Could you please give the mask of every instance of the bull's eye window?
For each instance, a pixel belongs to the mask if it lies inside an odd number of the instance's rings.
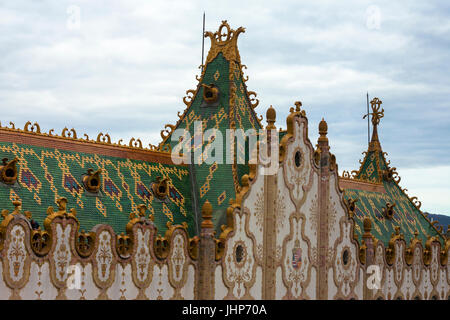
[[[83,176],[82,180],[84,186],[87,191],[91,193],[98,194],[101,188],[101,175],[102,169],[98,169],[98,170],[94,172],[95,171],[91,168],[87,169],[87,174]]]
[[[0,166],[0,181],[6,184],[11,185],[15,184],[17,179],[18,174],[18,170],[16,165],[18,162],[18,158],[14,158],[14,159],[9,161],[7,157],[2,159],[2,163]]]
[[[218,103],[219,99],[219,89],[216,85],[212,84],[208,85],[206,84],[202,84],[203,90],[203,101],[206,105],[204,106],[214,106]]]
[[[5,175],[10,178],[14,177],[14,170],[9,168],[9,169],[6,170]]]

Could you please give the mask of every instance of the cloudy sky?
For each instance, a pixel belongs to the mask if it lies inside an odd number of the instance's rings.
[[[222,20],[227,20],[233,28],[244,26],[247,31],[240,36],[239,45],[242,62],[247,65],[248,88],[257,92],[260,103],[256,111],[264,115],[267,107],[273,105],[277,111],[277,126],[285,127],[285,118],[294,101],[301,100],[309,118],[311,141],[315,144],[318,135],[317,124],[323,116],[328,122],[331,151],[336,155],[340,171],[358,169],[361,152],[367,149],[367,122],[361,119],[366,110],[366,92],[381,99],[385,112],[379,132],[382,146],[401,177],[401,186],[406,187],[409,195],[419,197],[424,211],[450,215],[450,63],[450,1],[411,1],[394,4],[390,1],[313,1],[160,1],[44,1],[0,0],[0,88],[1,122],[3,126],[12,121],[20,128],[28,121],[37,121],[45,132],[53,128],[58,134],[65,126],[76,129],[79,137],[86,133],[93,139],[100,131],[109,133],[114,141],[139,137],[147,145],[160,143],[160,131],[165,123],[174,123],[185,106],[182,100],[186,90],[194,88],[201,61],[202,15],[206,10],[206,30],[216,31]],[[209,47],[209,39],[205,44],[205,55]]]

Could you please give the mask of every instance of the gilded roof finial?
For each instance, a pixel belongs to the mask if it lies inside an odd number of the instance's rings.
[[[365,119],[368,115],[372,115],[372,119],[371,119],[373,127],[372,139],[369,145],[369,151],[381,151],[381,146],[379,142],[377,130],[377,128],[380,122],[380,119],[384,117],[384,110],[381,106],[382,102],[379,98],[375,97],[370,103],[371,104],[372,112],[368,114],[364,115],[363,119]],[[381,107],[381,112],[380,110]]]
[[[17,214],[18,213],[21,211],[22,206],[22,202],[19,200],[16,200],[12,201],[12,202],[15,208],[13,211],[13,213]]]
[[[266,120],[268,124],[266,128],[267,129],[274,129],[276,128],[274,124],[276,120],[276,110],[271,106],[267,109],[266,114]]]
[[[371,232],[372,227],[372,223],[370,217],[368,217],[366,216],[363,221],[363,225],[365,234],[363,235],[369,235]]]
[[[319,132],[320,136],[318,140],[318,142],[327,142],[328,140],[327,136],[327,132],[328,128],[327,123],[324,119],[323,117],[321,121],[319,124]]]
[[[201,227],[204,228],[213,228],[214,226],[212,222],[212,207],[211,203],[207,200],[206,200],[202,207],[202,209],[201,211],[203,220],[201,224]]]
[[[240,27],[236,30],[231,29],[229,25],[226,20],[223,21],[218,30],[214,33],[207,31],[204,36],[210,38],[211,42],[211,48],[209,52],[206,60],[206,64],[210,62],[221,52],[225,58],[229,61],[236,61],[240,63],[240,58],[239,53],[237,47],[237,41],[239,34],[245,32],[245,28]]]

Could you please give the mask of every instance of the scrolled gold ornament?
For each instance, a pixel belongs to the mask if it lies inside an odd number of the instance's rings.
[[[101,131],[97,136],[96,142],[111,144],[111,139],[108,133],[104,134]]]
[[[199,242],[200,240],[198,236],[194,236],[194,237],[189,239],[189,254],[191,258],[191,259],[196,260],[198,257],[198,250]]]
[[[237,49],[237,41],[239,34],[245,32],[244,28],[240,27],[236,30],[231,29],[229,25],[225,19],[222,23],[217,31],[213,33],[208,31],[204,33],[205,38],[209,37],[211,41],[211,48],[206,59],[206,63],[210,62],[220,53],[222,53],[225,59],[229,61],[236,61],[240,64],[240,58],[239,53]]]
[[[41,257],[47,255],[51,247],[51,237],[49,233],[45,230],[41,230],[39,229],[37,230],[32,230],[30,239],[31,247],[33,251],[37,256]]]
[[[142,141],[139,139],[135,139],[134,137],[130,139],[129,146],[130,147],[142,149],[143,148]]]
[[[154,252],[157,258],[158,257],[160,259],[164,259],[168,257],[170,246],[168,240],[164,237],[158,236],[155,238],[154,245]]]
[[[191,107],[190,106],[196,93],[196,90],[191,89],[186,91],[186,95],[187,96],[183,97],[183,101],[187,107]]]
[[[69,130],[66,126],[62,131],[61,136],[65,138],[68,138],[77,139],[77,135],[75,129],[73,128]]]
[[[119,235],[117,235],[116,246],[118,255],[123,258],[128,258],[130,255],[132,250],[133,244],[132,240],[129,235],[125,235],[123,232]]]
[[[31,121],[29,121],[25,124],[24,129],[25,133],[26,132],[41,133],[39,124],[36,122],[32,125]],[[36,129],[36,132],[35,131]]]
[[[198,68],[201,70],[201,74],[200,76],[196,75],[195,77],[197,81],[201,81],[202,78],[204,74],[205,66],[203,63],[202,66],[201,64]]]
[[[247,66],[245,65],[241,65],[241,73],[242,79],[244,82],[244,83],[248,81],[249,79],[248,75],[245,79],[243,76],[244,72],[243,69],[247,69]]]
[[[384,170],[383,169],[382,176],[383,174],[383,179],[389,182],[391,181],[395,181],[397,184],[399,183],[401,179],[397,172],[395,167]]]
[[[416,196],[412,197],[411,196],[410,201],[417,207],[415,208],[420,209],[421,205],[421,203]]]
[[[252,108],[255,109],[259,104],[259,100],[257,99],[256,98],[257,95],[256,92],[252,91],[249,91],[248,94],[249,100]]]
[[[87,234],[83,229],[82,232],[77,234],[75,246],[78,253],[81,257],[85,258],[89,257],[92,253],[94,249],[95,237],[95,233],[91,232]]]

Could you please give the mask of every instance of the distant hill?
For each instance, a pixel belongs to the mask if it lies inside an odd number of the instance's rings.
[[[450,225],[450,216],[438,214],[435,214],[427,213],[430,220],[433,221],[437,220],[439,224],[443,226],[444,230],[444,234],[445,232],[446,234],[448,225]]]

